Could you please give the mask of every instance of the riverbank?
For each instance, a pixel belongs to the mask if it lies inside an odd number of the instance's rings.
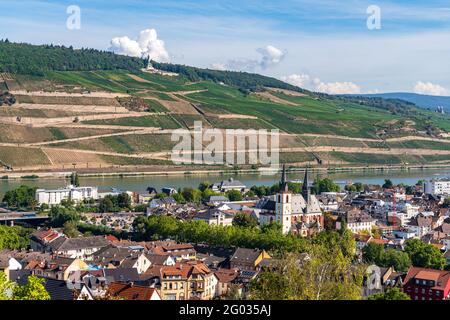
[[[206,176],[210,175],[215,176],[228,175],[232,174],[239,175],[245,174],[262,175],[274,175],[280,172],[280,168],[238,169],[196,169],[192,168],[186,169],[179,167],[159,166],[149,167],[125,166],[120,166],[111,171],[111,167],[104,171],[96,169],[92,171],[84,169],[80,170],[56,171],[41,171],[8,172],[0,173],[0,180],[26,180],[49,179],[67,179],[71,175],[73,171],[76,171],[80,177],[92,178],[97,177],[137,177],[154,176],[158,177],[169,176]],[[383,166],[355,166],[333,167],[299,167],[288,165],[288,171],[293,173],[298,172],[304,172],[307,168],[312,173],[325,173],[370,172],[406,171],[417,170],[450,169],[450,164],[432,164],[430,165],[415,165],[403,166],[399,165]]]

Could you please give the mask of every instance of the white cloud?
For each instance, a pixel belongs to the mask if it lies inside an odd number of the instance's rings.
[[[263,56],[262,59],[259,64],[260,65],[262,69],[266,69],[281,62],[285,56],[285,52],[284,52],[277,48],[271,45],[269,45],[264,48],[258,48],[257,51]]]
[[[311,79],[309,75],[305,74],[291,74],[293,75],[285,76],[281,77],[282,82],[283,81],[299,87],[304,88],[309,87],[311,83]]]
[[[356,94],[361,93],[361,87],[353,82],[335,82],[327,83],[323,82],[318,78],[313,78],[307,74],[293,74],[288,76],[284,76],[280,78],[281,80],[296,86],[318,92],[321,92],[331,94]]]
[[[430,82],[426,82],[418,81],[414,87],[414,92],[420,94],[432,95],[437,96],[450,96],[450,90],[447,89],[437,84],[434,84]]]
[[[111,45],[110,50],[115,52],[115,53],[144,58],[150,56],[150,59],[160,62],[170,62],[170,57],[165,47],[165,44],[163,40],[159,39],[157,33],[155,29],[147,29],[142,31],[141,31],[137,39],[138,40],[133,40],[126,36],[120,37],[116,37],[111,40]]]
[[[253,59],[230,59],[225,63],[214,63],[210,65],[211,68],[219,70],[230,70],[243,71],[254,72],[259,69],[261,70],[265,70],[278,64],[282,61],[286,54],[286,53],[279,49],[269,44],[267,47],[261,48],[255,50],[263,56],[259,60]]]
[[[221,71],[225,71],[226,69],[226,68],[225,64],[221,63],[212,63],[210,67],[212,69]]]
[[[361,87],[352,82],[340,82],[324,83],[319,81],[319,82],[316,86],[316,90],[320,92],[322,92],[330,94],[357,94],[361,92]]]

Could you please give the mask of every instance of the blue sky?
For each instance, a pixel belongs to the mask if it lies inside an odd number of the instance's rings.
[[[112,38],[125,36],[134,41],[142,30],[155,29],[172,62],[207,67],[247,70],[273,76],[315,90],[333,93],[350,92],[382,92],[403,91],[450,95],[450,1],[435,0],[427,1],[364,1],[294,0],[276,1],[254,0],[207,1],[203,0],[152,0],[148,1],[138,0],[125,1],[107,0],[36,1],[28,0],[14,1],[0,0],[0,38],[37,44],[52,43],[109,50]],[[78,5],[81,10],[81,30],[67,30],[66,23],[68,16],[66,10],[69,5]],[[366,11],[371,4],[380,7],[381,30],[368,30],[366,23],[369,16]],[[279,54],[275,60],[267,46],[272,46]]]

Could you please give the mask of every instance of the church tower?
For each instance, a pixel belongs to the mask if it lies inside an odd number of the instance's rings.
[[[307,204],[309,203],[310,195],[309,183],[308,178],[308,169],[306,169],[303,183],[302,188],[302,195],[304,199]]]
[[[292,193],[289,191],[288,184],[286,177],[286,170],[285,165],[283,165],[281,182],[280,183],[280,190],[278,194],[277,192],[276,198],[275,211],[276,217],[276,221],[280,222],[282,226],[282,230],[283,234],[287,234],[290,232],[292,223],[291,219],[292,207]]]

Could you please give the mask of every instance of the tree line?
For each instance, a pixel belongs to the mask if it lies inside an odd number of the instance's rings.
[[[143,59],[114,54],[113,52],[103,51],[85,48],[75,49],[71,46],[70,47],[53,45],[33,45],[25,43],[15,43],[11,42],[7,40],[0,40],[0,71],[5,72],[38,76],[42,76],[48,71],[82,71],[123,69],[133,71],[145,67],[146,63]]]
[[[306,93],[307,91],[274,78],[246,72],[226,71],[198,68],[184,65],[165,63],[159,63],[151,60],[152,65],[157,69],[165,71],[177,73],[185,77],[189,80],[194,82],[203,80],[216,82],[239,88],[242,92],[247,93],[255,91],[260,91],[267,87],[290,90],[299,92]]]

